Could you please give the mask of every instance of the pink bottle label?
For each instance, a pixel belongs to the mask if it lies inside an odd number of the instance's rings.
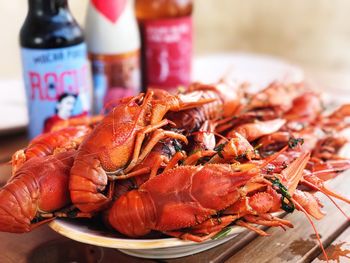
[[[146,60],[146,81],[147,85],[167,89],[172,89],[176,88],[180,85],[186,85],[190,82],[191,70],[192,44],[192,21],[191,17],[183,17],[179,18],[147,21],[143,24],[143,36]]]

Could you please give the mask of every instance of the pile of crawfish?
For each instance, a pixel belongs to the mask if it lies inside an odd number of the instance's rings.
[[[324,215],[321,202],[314,196],[317,191],[350,204],[348,199],[327,188],[324,183],[350,167],[350,160],[344,156],[344,150],[350,143],[349,128],[346,118],[350,116],[350,105],[343,105],[330,114],[326,112],[319,95],[302,83],[292,84],[273,83],[261,91],[253,93],[243,86],[236,86],[223,82],[212,85],[195,83],[175,96],[163,90],[150,89],[144,94],[121,99],[104,115],[58,123],[51,132],[38,136],[24,149],[17,151],[12,158],[13,175],[0,191],[0,231],[15,232],[27,232],[56,218],[101,217],[107,226],[129,237],[142,237],[153,231],[159,231],[167,235],[199,242],[215,237],[229,226],[238,225],[263,235],[267,235],[258,225],[268,226],[293,227],[292,222],[276,217],[272,213],[284,211],[289,213],[298,210],[316,219],[321,219]]]

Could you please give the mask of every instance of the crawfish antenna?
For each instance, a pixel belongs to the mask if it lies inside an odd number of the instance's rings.
[[[305,214],[313,229],[315,233],[319,244],[327,262],[329,262],[329,260],[327,254],[321,241],[320,237],[316,228],[312,220],[307,212],[295,199],[291,198],[292,201],[296,206],[299,209]]]
[[[262,168],[264,167],[273,161],[277,158],[279,158],[277,157],[288,149],[288,146],[286,146],[284,147],[279,151],[275,153],[267,158],[266,159],[262,164],[261,167]]]
[[[330,200],[344,216],[350,221],[350,217],[346,214],[330,195],[329,196],[328,192],[309,182],[305,180],[302,182],[310,187],[315,189],[322,193],[328,198],[330,199]],[[335,198],[340,195],[338,195],[336,194]],[[343,201],[345,200],[341,199],[339,200],[343,200]]]

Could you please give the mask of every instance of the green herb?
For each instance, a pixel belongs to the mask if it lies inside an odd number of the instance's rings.
[[[173,144],[174,148],[176,152],[180,152],[182,150],[182,146],[180,142],[178,140],[174,139]]]
[[[215,150],[221,158],[224,158],[222,154],[223,148],[225,147],[226,143],[223,143],[218,145],[214,148],[214,152]]]
[[[294,149],[298,144],[302,145],[304,143],[304,139],[302,138],[290,138],[288,142],[288,144],[289,148]]]
[[[292,213],[293,212],[295,208],[294,204],[291,199],[291,197],[289,193],[287,188],[283,185],[277,177],[269,179],[272,183],[274,187],[278,188],[278,192],[282,195],[281,200],[281,204],[282,202],[281,208],[288,213]],[[288,202],[287,204],[286,200],[287,198]]]
[[[218,233],[211,238],[214,240],[215,240],[226,237],[230,232],[231,231],[231,227],[226,227],[224,228]]]
[[[261,144],[256,145],[254,148],[254,150],[257,150],[263,146],[263,144],[259,143]]]

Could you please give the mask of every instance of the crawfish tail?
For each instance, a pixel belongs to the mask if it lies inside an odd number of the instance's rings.
[[[142,192],[135,190],[133,190],[123,195],[114,203],[112,208],[108,211],[108,224],[109,224],[120,232],[130,237],[137,237],[145,235],[149,233],[152,228],[154,228],[154,223],[156,220],[156,216],[153,202],[147,193]]]
[[[34,217],[36,213],[37,209],[37,201],[39,194],[37,182],[27,177],[20,180],[15,180],[8,183],[5,187],[0,190],[0,231],[9,232],[20,233],[25,232],[29,232],[31,228],[30,227],[31,221]]]
[[[78,126],[76,127],[69,127],[58,131],[47,133],[42,134],[33,139],[25,150],[19,150],[12,156],[13,174],[27,161],[32,158],[37,157],[43,157],[48,155],[52,155],[58,148],[71,149],[77,148],[85,136],[89,133],[91,129],[85,126]]]
[[[35,157],[40,157],[52,154],[56,148],[65,147],[69,144],[76,143],[76,145],[83,140],[83,139],[88,133],[91,129],[85,126],[79,126],[75,127],[68,127],[58,131],[47,133],[40,135],[31,142],[26,150],[26,155],[27,159]]]
[[[0,231],[21,233],[30,231],[34,226],[30,224],[36,216],[38,212],[51,212],[62,208],[69,203],[68,180],[69,173],[73,162],[75,151],[69,151],[52,156],[32,158],[23,165],[10,180],[0,191]]]

